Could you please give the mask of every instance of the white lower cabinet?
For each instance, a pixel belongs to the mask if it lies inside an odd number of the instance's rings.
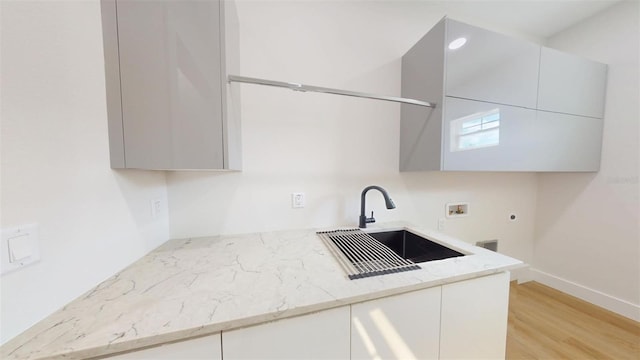
[[[449,284],[442,286],[441,331],[440,336],[440,359],[505,359],[509,293],[509,272],[504,272],[498,274]]]
[[[509,272],[504,272],[487,276],[373,300],[314,313],[229,331],[218,334],[128,353],[108,358],[120,360],[134,359],[175,360],[205,359],[210,360],[265,359],[329,359],[333,360],[390,359],[505,359],[509,290]]]
[[[436,287],[352,305],[351,328],[351,359],[437,359],[439,344],[441,287]]]
[[[107,358],[111,360],[204,360],[222,360],[221,347],[221,338],[220,334],[216,334],[199,338],[183,341],[131,352]]]
[[[333,359],[349,359],[350,346],[349,342],[350,326],[349,320],[350,306],[342,307],[302,316],[284,319],[250,327],[230,331],[222,333],[224,360],[245,359]]]

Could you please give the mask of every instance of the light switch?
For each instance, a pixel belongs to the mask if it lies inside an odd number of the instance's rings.
[[[21,234],[14,237],[8,238],[9,261],[13,263],[14,262],[18,262],[27,258],[32,255],[32,246],[29,234],[27,233],[25,234]]]
[[[40,260],[38,234],[38,224],[28,224],[12,228],[8,228],[2,229],[0,248],[0,265],[1,273],[4,274],[24,267],[39,261]]]

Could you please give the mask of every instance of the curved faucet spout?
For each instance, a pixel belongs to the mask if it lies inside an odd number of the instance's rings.
[[[369,190],[374,189],[380,191],[384,198],[386,207],[388,209],[394,209],[395,205],[393,201],[389,196],[386,190],[379,186],[373,185],[365,187],[361,194],[361,211],[359,219],[359,228],[366,228],[366,224],[375,222],[375,218],[373,216],[373,211],[370,218],[367,218],[365,214],[365,210],[366,194]]]

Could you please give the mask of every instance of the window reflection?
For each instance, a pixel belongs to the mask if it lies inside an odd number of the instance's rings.
[[[452,152],[470,150],[499,145],[500,112],[498,108],[485,112],[477,113],[453,120],[450,124],[450,132],[451,136],[450,147]]]

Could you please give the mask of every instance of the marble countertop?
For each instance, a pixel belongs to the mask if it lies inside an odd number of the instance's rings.
[[[316,233],[317,229],[270,232],[240,235],[218,236],[169,241],[0,347],[0,359],[81,359],[99,356],[200,336],[268,321],[312,312],[513,269],[523,265],[521,261],[484,249],[476,247],[446,235],[403,223],[392,223],[373,227],[380,229],[406,228],[469,255],[425,263],[417,270],[353,280],[349,280],[341,267]]]

